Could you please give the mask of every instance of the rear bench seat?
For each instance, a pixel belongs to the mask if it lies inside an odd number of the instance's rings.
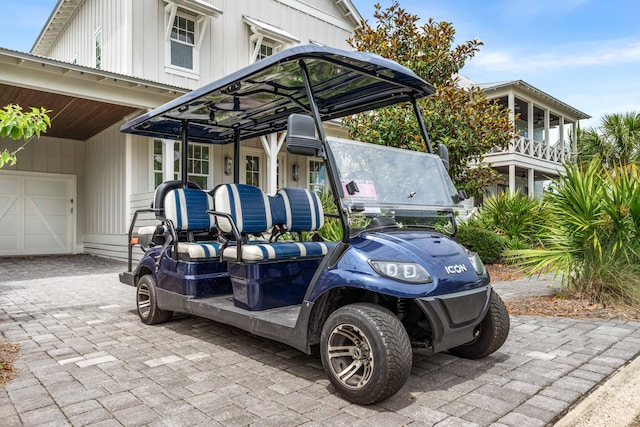
[[[216,230],[215,218],[207,213],[213,206],[213,201],[210,195],[204,190],[192,188],[175,188],[167,190],[163,197],[164,218],[171,221],[178,237],[177,250],[180,259],[187,261],[194,261],[205,260],[219,256],[221,244],[216,241],[196,241],[198,234],[206,234]]]
[[[308,241],[296,242],[290,241],[270,242],[246,240],[248,235],[265,232],[275,225],[284,226],[287,231],[292,232],[314,231],[320,229],[324,223],[323,211],[318,195],[303,188],[287,188],[280,190],[276,196],[268,196],[257,187],[241,184],[224,184],[214,189],[214,202],[218,227],[224,233],[233,233],[236,239],[236,244],[227,246],[223,252],[223,259],[230,261],[265,261],[298,258],[320,257],[326,254],[332,242],[312,242]]]

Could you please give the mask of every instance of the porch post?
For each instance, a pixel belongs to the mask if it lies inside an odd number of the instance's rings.
[[[544,111],[544,143],[547,145],[551,145],[550,136],[550,112],[547,108]]]
[[[528,116],[527,125],[528,133],[528,137],[532,142],[534,139],[534,105],[532,101],[531,100],[528,104]]]
[[[266,169],[266,192],[271,195],[275,195],[277,191],[277,166],[278,154],[284,142],[286,134],[283,132],[279,138],[277,133],[273,133],[266,136],[259,136],[265,152],[267,161]]]
[[[163,160],[162,165],[163,177],[163,181],[169,181],[175,179],[174,172],[174,140],[164,139],[162,140],[163,154],[162,152]]]
[[[516,192],[516,168],[515,164],[510,164],[509,167],[509,192],[513,194],[514,193]]]
[[[531,169],[528,169],[528,195],[531,197],[535,197],[535,171],[533,168],[529,168]]]
[[[512,126],[515,130],[515,96],[513,92],[508,93],[508,100],[509,118]]]
[[[561,153],[561,157],[563,162],[564,162],[566,157],[568,157],[565,152],[565,142],[564,121],[564,116],[560,115],[559,118],[559,138]]]

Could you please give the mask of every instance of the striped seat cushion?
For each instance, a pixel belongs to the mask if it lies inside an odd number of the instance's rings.
[[[247,261],[262,261],[306,257],[323,256],[334,243],[332,242],[278,242],[276,243],[249,243],[241,245],[242,255],[242,260]],[[230,246],[224,249],[223,257],[228,260],[238,260],[237,246]]]
[[[221,245],[217,242],[180,242],[178,245],[178,253],[181,258],[192,261],[206,259],[216,257],[219,255]]]

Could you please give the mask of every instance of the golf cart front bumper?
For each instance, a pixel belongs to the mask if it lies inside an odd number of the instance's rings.
[[[434,352],[444,351],[467,343],[473,340],[475,331],[486,315],[489,309],[492,287],[488,285],[476,289],[429,297],[415,299],[415,301],[427,317],[430,323],[432,331],[431,347]]]

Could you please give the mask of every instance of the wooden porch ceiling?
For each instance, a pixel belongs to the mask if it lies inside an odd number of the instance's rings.
[[[17,104],[26,110],[30,107],[43,107],[51,111],[49,115],[51,119],[51,128],[46,132],[45,136],[79,140],[86,140],[135,112],[136,108],[108,103],[43,91],[23,88],[4,84],[0,84],[0,108],[10,104]]]

